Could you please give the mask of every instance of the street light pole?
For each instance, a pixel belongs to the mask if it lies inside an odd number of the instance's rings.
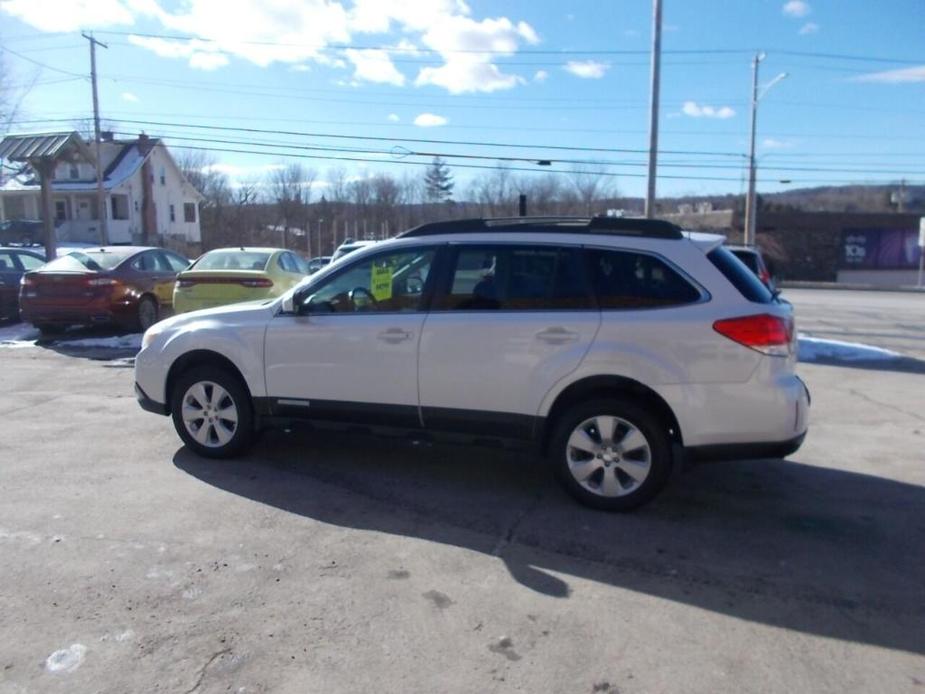
[[[755,241],[756,222],[755,218],[756,178],[756,161],[755,157],[756,143],[756,132],[758,97],[758,86],[759,64],[765,57],[764,53],[759,52],[755,56],[752,63],[753,77],[752,85],[750,138],[749,155],[749,176],[745,215],[744,241],[745,245],[753,245]]]
[[[647,192],[645,202],[645,215],[647,219],[655,216],[655,209],[658,141],[658,127],[660,76],[661,34],[662,22],[662,0],[653,0],[653,32],[652,57],[650,120],[650,136],[649,147]]]

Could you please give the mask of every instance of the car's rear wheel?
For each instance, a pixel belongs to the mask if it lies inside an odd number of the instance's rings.
[[[33,325],[39,332],[42,338],[49,338],[59,336],[65,331],[65,327],[61,325],[38,323]]]
[[[621,511],[633,509],[651,500],[666,485],[671,469],[671,444],[668,429],[652,412],[631,402],[618,399],[600,399],[586,402],[571,408],[557,422],[550,452],[557,477],[569,493],[584,504],[604,510]]]
[[[241,452],[253,439],[253,411],[249,392],[237,376],[223,369],[205,366],[190,369],[181,375],[174,386],[171,403],[172,416],[176,430],[187,446],[199,455],[215,458],[231,457]]]
[[[150,296],[143,296],[139,302],[137,312],[137,323],[141,331],[145,331],[158,321],[158,306],[156,301]]]

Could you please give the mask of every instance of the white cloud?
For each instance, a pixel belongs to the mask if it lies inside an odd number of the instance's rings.
[[[121,93],[120,98],[124,101],[132,103],[136,103],[140,101],[138,96],[131,92],[126,91]]]
[[[186,41],[180,41],[131,35],[128,38],[129,43],[145,48],[162,57],[169,58],[187,58],[191,68],[206,70],[212,70],[228,64],[229,60],[225,54],[218,51],[213,43],[198,40]]]
[[[437,127],[445,125],[448,123],[448,119],[442,116],[430,113],[420,113],[414,120],[414,125],[421,127]]]
[[[574,75],[584,79],[597,79],[602,78],[611,65],[591,60],[586,61],[569,61],[565,64],[564,69]]]
[[[735,110],[728,106],[716,107],[708,105],[704,105],[698,104],[694,101],[687,101],[683,104],[681,112],[685,115],[696,118],[702,118],[728,119],[735,116]]]
[[[66,3],[55,0],[7,0],[2,5],[3,11],[42,31],[51,32],[73,31],[82,27],[100,27],[118,25],[131,25],[134,21],[133,15],[120,0],[70,0]]]
[[[892,84],[925,82],[925,65],[865,74],[855,77],[854,81]]]
[[[540,69],[534,74],[533,79],[536,82],[544,82],[548,78],[549,74],[546,70]]]
[[[784,4],[782,10],[785,15],[796,18],[801,18],[806,16],[812,11],[809,3],[804,0],[790,0]]]
[[[819,30],[819,25],[816,23],[811,21],[806,23],[799,29],[798,33],[801,35],[807,35],[817,33]]]
[[[431,84],[442,87],[454,95],[469,92],[492,92],[511,88],[524,83],[524,78],[518,75],[505,73],[493,62],[498,57],[514,55],[521,41],[531,44],[538,43],[539,39],[532,27],[524,22],[515,24],[505,17],[497,18],[488,18],[478,21],[462,15],[447,15],[427,28],[420,39],[424,45],[440,54],[444,64],[438,67],[423,67],[414,82],[418,86]]]
[[[355,49],[347,49],[345,53],[348,59],[355,67],[354,79],[370,82],[391,84],[397,86],[404,86],[406,77],[398,71],[386,50],[372,49],[359,50]]]
[[[400,121],[400,117],[395,113],[390,113],[387,118],[390,122],[398,122]]]
[[[771,137],[762,139],[762,147],[766,149],[788,149],[793,147],[793,143],[789,141],[779,140]]]
[[[308,64],[302,63],[298,63],[292,65],[289,69],[295,72],[307,72],[311,70],[311,68]]]
[[[276,63],[287,63],[302,71],[312,62],[336,69],[354,69],[354,80],[398,85],[410,83],[391,61],[396,53],[438,58],[442,63],[421,68],[413,81],[417,85],[435,85],[455,94],[509,89],[526,82],[523,76],[506,72],[498,59],[515,55],[522,45],[539,43],[539,36],[530,24],[503,16],[477,18],[465,0],[236,0],[232,7],[221,0],[185,0],[179,3],[165,3],[156,0],[3,0],[0,9],[43,31],[73,31],[115,25],[142,25],[146,30],[200,37],[195,39],[160,39],[133,35],[129,41],[164,58],[181,59],[198,69],[211,70],[228,64],[235,57],[263,67]],[[402,37],[402,43],[385,49],[343,51],[337,45],[359,43],[365,35],[379,35],[369,41],[381,41],[383,33]],[[415,43],[428,51],[426,55],[414,53]]]
[[[189,59],[189,64],[191,68],[210,71],[229,64],[229,59],[223,53],[207,52],[194,52]]]

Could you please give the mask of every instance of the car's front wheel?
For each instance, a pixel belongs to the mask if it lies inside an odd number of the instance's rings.
[[[556,475],[569,493],[586,505],[606,510],[620,511],[633,509],[651,500],[666,484],[671,470],[671,443],[667,427],[652,413],[634,403],[618,399],[599,399],[580,404],[570,409],[557,423],[550,451]]]
[[[221,368],[203,366],[190,369],[181,375],[174,386],[171,404],[172,416],[176,430],[186,445],[199,455],[214,458],[228,458],[240,453],[253,439],[253,410],[249,392],[237,376]]]

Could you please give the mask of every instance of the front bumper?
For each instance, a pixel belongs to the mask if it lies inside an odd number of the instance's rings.
[[[146,411],[165,416],[169,415],[169,407],[164,403],[160,403],[150,398],[136,382],[134,387],[137,400],[142,409]]]

